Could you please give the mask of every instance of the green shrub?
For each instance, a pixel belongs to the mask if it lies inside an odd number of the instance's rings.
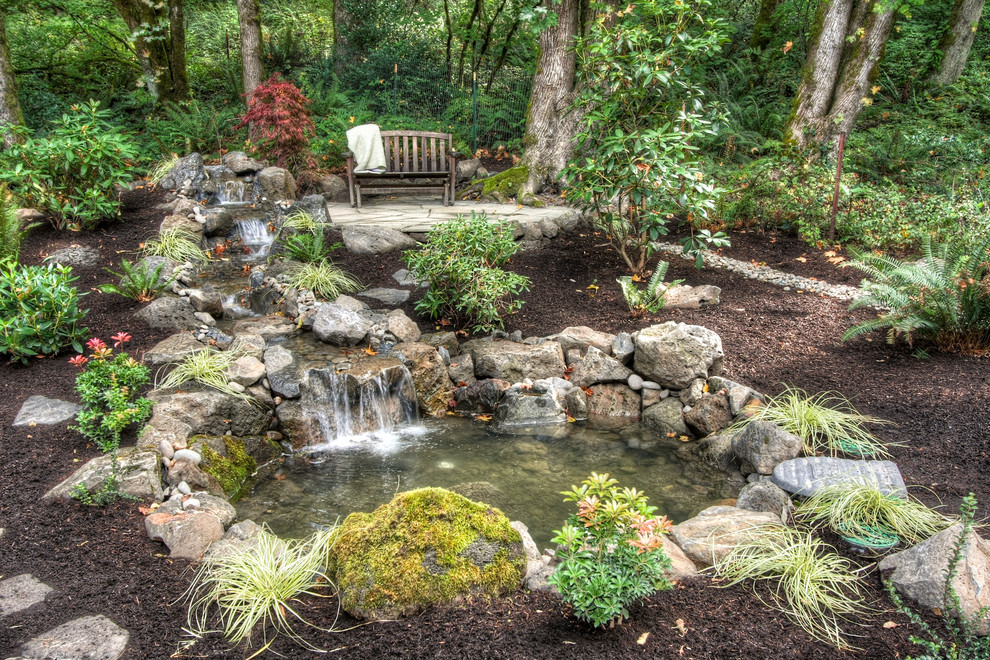
[[[429,232],[426,244],[418,249],[406,251],[403,258],[416,280],[431,282],[428,291],[415,306],[416,311],[433,319],[449,319],[459,324],[471,325],[475,331],[484,331],[503,326],[503,316],[517,311],[524,302],[512,299],[529,288],[529,278],[518,274],[504,271],[499,267],[505,264],[518,249],[508,225],[503,222],[490,222],[485,214],[477,215],[472,213],[470,217],[459,215],[456,219],[434,226]]]
[[[843,334],[843,341],[874,330],[886,329],[888,342],[892,343],[902,334],[911,346],[916,336],[934,343],[940,350],[981,354],[990,349],[990,234],[979,238],[974,235],[969,240],[955,241],[935,245],[929,236],[924,242],[922,258],[918,261],[908,261],[873,253],[854,253],[855,259],[847,264],[865,272],[868,278],[861,284],[866,295],[855,300],[850,309],[871,305],[885,308],[878,317],[856,324]]]
[[[557,556],[562,560],[548,582],[558,588],[564,601],[572,606],[576,617],[597,627],[612,625],[629,617],[628,605],[657,591],[673,588],[665,573],[672,565],[663,550],[662,535],[668,532],[670,524],[665,517],[655,517],[656,507],[649,506],[647,497],[634,489],[619,488],[615,479],[593,473],[582,484],[564,492],[565,501],[577,502],[578,512],[569,516],[567,524],[557,532],[552,542],[562,544]]]
[[[29,231],[39,223],[32,223],[25,226],[17,213],[17,206],[5,183],[0,183],[0,261],[9,260],[14,263],[18,262],[21,244]]]
[[[331,261],[325,259],[315,263],[308,263],[296,264],[289,270],[290,286],[299,289],[305,289],[310,291],[326,300],[333,300],[343,293],[348,293],[361,290],[364,286],[351,275],[333,265]]]
[[[68,284],[73,280],[70,267],[57,265],[19,267],[10,261],[0,264],[0,352],[26,363],[29,358],[45,354],[53,354],[70,345],[78,352],[82,352],[82,341],[89,330],[81,325],[87,311],[78,309],[80,293]]]
[[[326,244],[324,231],[321,227],[316,229],[313,233],[303,232],[292,235],[284,242],[284,249],[287,256],[294,260],[306,263],[315,263],[323,261],[330,252],[343,246],[343,243]]]
[[[93,338],[86,343],[91,352],[90,358],[79,355],[69,361],[74,365],[84,369],[76,378],[76,390],[83,404],[83,409],[77,415],[77,426],[72,427],[107,454],[119,448],[122,432],[131,424],[141,424],[151,416],[152,403],[148,398],[138,396],[138,389],[150,381],[150,370],[123,351],[113,356],[113,350],[98,338]],[[111,338],[116,349],[132,338],[128,333],[121,332]]]
[[[121,295],[140,302],[148,302],[156,298],[168,287],[172,284],[174,277],[166,277],[161,274],[166,264],[162,263],[153,269],[143,261],[133,266],[128,260],[122,259],[121,264],[122,274],[108,268],[104,270],[120,278],[119,284],[103,284],[96,287],[101,292]]]
[[[239,108],[234,106],[214,106],[202,101],[194,99],[177,103],[168,103],[161,107],[160,115],[149,119],[147,126],[163,152],[185,154],[196,152],[209,153],[222,153],[224,139],[231,138],[231,129],[237,121]]]
[[[99,109],[99,102],[91,101],[74,107],[71,114],[64,114],[54,122],[46,137],[33,137],[27,128],[12,128],[25,140],[0,153],[0,180],[5,181],[28,204],[51,213],[58,228],[74,228],[93,229],[101,220],[118,216],[120,206],[114,187],[131,179],[129,161],[138,155],[129,138],[109,122],[110,111]]]

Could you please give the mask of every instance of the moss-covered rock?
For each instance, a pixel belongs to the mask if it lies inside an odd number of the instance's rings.
[[[244,490],[245,486],[258,471],[259,465],[270,461],[278,455],[280,450],[268,438],[261,436],[238,437],[234,436],[194,436],[190,441],[190,447],[199,452],[203,458],[200,469],[217,479],[229,499],[234,502]]]
[[[498,596],[516,588],[525,574],[526,559],[519,533],[512,529],[508,518],[500,511],[440,488],[426,488],[398,494],[392,501],[371,513],[356,513],[346,517],[331,553],[331,567],[344,609],[353,616],[366,619],[392,618],[415,613],[430,605],[449,602],[466,595]]]

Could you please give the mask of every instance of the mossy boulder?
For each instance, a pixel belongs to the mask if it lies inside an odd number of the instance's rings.
[[[353,616],[365,619],[388,619],[416,613],[429,605],[447,603],[464,596],[497,596],[517,588],[525,574],[526,558],[520,534],[510,527],[510,520],[500,511],[441,488],[425,488],[398,494],[391,502],[370,513],[353,513],[346,518],[331,553],[331,570],[338,588],[343,609]]]
[[[200,468],[217,479],[227,497],[232,501],[236,501],[245,490],[245,486],[255,481],[251,478],[259,476],[259,466],[268,464],[280,454],[280,448],[266,437],[260,436],[205,436],[201,435],[190,438],[190,447],[200,453],[203,458]]]

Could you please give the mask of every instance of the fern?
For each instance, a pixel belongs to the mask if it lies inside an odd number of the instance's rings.
[[[662,281],[669,267],[669,262],[659,261],[652,276],[648,282],[645,289],[641,289],[635,284],[630,276],[623,276],[616,280],[620,285],[623,294],[631,313],[635,316],[640,316],[647,312],[655,314],[660,312],[664,308],[666,291],[684,281],[676,280],[667,285]]]
[[[103,284],[95,287],[102,292],[118,294],[135,300],[139,302],[148,302],[154,299],[173,283],[175,277],[165,277],[162,272],[166,262],[160,263],[156,268],[152,269],[149,264],[143,261],[133,264],[124,258],[121,262],[122,274],[107,268],[106,271],[121,278],[119,285],[111,284]]]
[[[13,263],[17,263],[19,257],[21,245],[29,230],[39,225],[39,223],[30,223],[26,227],[17,213],[17,205],[5,184],[0,184],[0,260],[10,259]]]

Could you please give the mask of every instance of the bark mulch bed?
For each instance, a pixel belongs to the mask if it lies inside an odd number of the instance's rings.
[[[924,501],[954,510],[969,490],[985,503],[990,502],[990,363],[986,359],[933,353],[930,359],[915,359],[907,347],[887,345],[879,335],[841,343],[842,331],[870,311],[848,312],[845,302],[783,289],[722,271],[696,271],[690,261],[675,259],[667,277],[722,287],[722,305],[698,311],[669,310],[656,317],[631,319],[614,280],[625,271],[600,235],[559,236],[541,249],[516,255],[510,267],[533,279],[522,311],[507,321],[506,330],[542,336],[577,324],[607,331],[630,331],[668,319],[703,325],[719,333],[724,343],[727,376],[773,395],[787,383],[812,392],[836,389],[852,399],[861,411],[895,422],[876,431],[884,440],[900,443],[892,452],[907,481]],[[23,641],[84,614],[105,614],[131,633],[127,659],[247,657],[245,649],[232,650],[215,634],[190,646],[182,633],[185,609],[178,601],[193,575],[187,563],[168,560],[165,546],[147,539],[137,502],[123,502],[101,509],[69,504],[40,505],[42,494],[99,452],[66,426],[14,428],[10,425],[24,400],[33,393],[72,400],[75,372],[64,357],[0,366],[0,528],[0,578],[31,572],[56,590],[44,603],[0,621],[0,652],[9,656]],[[632,608],[632,620],[611,630],[596,630],[574,621],[556,596],[519,592],[493,602],[468,601],[398,621],[362,625],[341,614],[332,633],[309,632],[306,636],[338,657],[653,658],[899,658],[918,651],[906,638],[914,631],[904,616],[892,611],[874,570],[864,580],[877,614],[850,628],[860,652],[841,652],[813,640],[744,588],[718,589],[707,577],[685,582]],[[22,262],[35,264],[54,249],[73,243],[98,246],[106,263],[76,270],[81,291],[111,279],[102,266],[115,267],[155,230],[163,214],[154,208],[162,194],[138,190],[128,196],[124,221],[90,233],[60,234],[48,228],[35,229],[23,248]],[[723,254],[838,283],[855,283],[858,275],[849,269],[837,269],[822,252],[787,236],[751,230],[732,234],[733,246]],[[165,337],[134,319],[135,304],[121,297],[93,292],[84,299],[90,333],[105,339],[122,329],[135,337],[128,349],[136,357]],[[391,274],[403,266],[398,255],[370,257],[338,253],[336,262],[371,286],[392,286]],[[328,627],[336,615],[335,599],[308,600],[299,606],[318,626]],[[289,657],[307,657],[311,654],[280,640],[273,648]]]

